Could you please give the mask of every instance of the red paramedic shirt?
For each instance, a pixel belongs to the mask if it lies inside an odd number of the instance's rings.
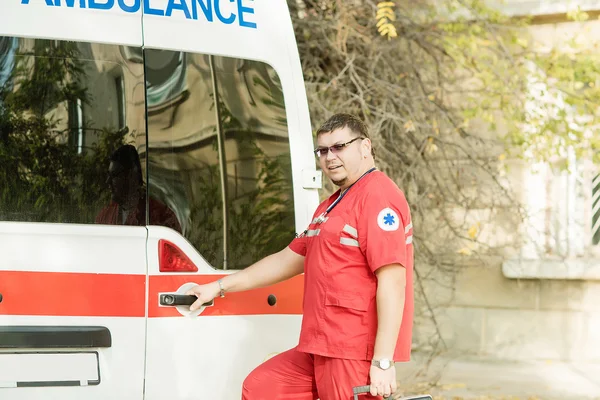
[[[339,191],[320,204],[307,231],[292,241],[289,247],[296,253],[305,257],[305,276],[303,317],[298,350],[329,357],[359,360],[372,360],[377,328],[377,307],[376,300],[377,278],[374,272],[382,266],[397,263],[405,267],[407,280],[403,317],[393,359],[397,361],[410,361],[413,319],[413,260],[412,225],[409,207],[404,195],[397,185],[382,172],[374,171],[366,175],[351,187],[320,224],[318,219],[339,196]]]

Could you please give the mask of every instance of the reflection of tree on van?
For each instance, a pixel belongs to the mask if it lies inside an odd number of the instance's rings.
[[[91,51],[88,44],[62,41],[0,37],[0,136],[0,220],[47,222],[93,223],[99,209],[109,201],[105,184],[106,162],[111,152],[125,141],[131,128],[111,122],[111,118],[116,119],[115,114],[107,114],[105,110],[119,110],[119,102],[116,89],[106,85],[116,81],[113,76],[104,72],[104,67],[114,67],[117,63],[107,62],[98,67],[92,56],[83,53]],[[97,50],[108,54],[111,47],[107,45]],[[94,121],[102,121],[103,127],[93,128]],[[134,121],[131,137],[137,131]],[[137,79],[129,72],[128,79]],[[94,119],[92,113],[101,110]]]
[[[294,236],[294,211],[291,196],[292,188],[290,158],[286,154],[268,157],[251,139],[246,137],[245,141],[257,169],[257,180],[261,183],[252,189],[236,195],[234,176],[227,176],[231,187],[229,194],[229,223],[228,238],[230,245],[228,265],[229,269],[240,269],[263,257]],[[193,223],[185,236],[212,265],[219,266],[223,265],[223,222],[221,194],[218,165],[208,166],[195,176],[195,190],[203,195],[197,197],[191,207],[189,220]]]
[[[86,180],[84,176],[93,176],[97,165],[92,156],[87,157],[80,153],[65,139],[71,129],[61,129],[62,122],[57,115],[57,109],[75,98],[86,104],[89,100],[84,83],[85,77],[84,69],[76,43],[41,40],[30,41],[2,38],[3,50],[9,49],[3,56],[0,91],[0,205],[0,218],[6,220],[49,222],[86,222],[99,194],[93,187],[93,180]]]
[[[120,147],[111,154],[110,159],[107,182],[111,192],[111,203],[100,211],[96,219],[96,223],[114,225],[146,225],[146,192],[139,155],[135,147],[128,144]],[[174,212],[162,203],[150,197],[148,201],[149,213],[149,224],[169,227],[181,233],[181,227]]]
[[[288,153],[270,156],[259,146],[258,133],[249,126],[244,126],[219,97],[221,127],[226,134],[228,140],[234,140],[239,153],[236,160],[227,160],[227,175],[228,187],[227,194],[228,232],[228,269],[240,269],[269,254],[277,248],[284,247],[294,234],[294,211],[292,194],[291,160]],[[196,177],[194,184],[200,196],[196,198],[192,206],[190,216],[193,226],[185,236],[212,265],[223,266],[223,223],[221,189],[218,164],[204,167]],[[233,170],[237,167],[238,171],[245,170],[246,177],[240,177]],[[217,151],[216,138],[211,145]]]

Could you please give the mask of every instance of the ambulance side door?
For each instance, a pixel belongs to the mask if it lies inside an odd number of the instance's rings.
[[[148,168],[150,196],[173,211],[181,224],[181,233],[159,226],[165,208],[157,204],[159,210],[148,227],[148,322],[145,396],[147,400],[178,399],[240,399],[243,379],[251,370],[273,355],[288,350],[297,344],[301,322],[303,275],[270,287],[225,295],[198,312],[190,313],[187,306],[170,306],[168,295],[183,294],[193,285],[211,282],[233,271],[244,268],[263,257],[285,248],[293,239],[298,226],[304,229],[318,201],[318,193],[304,188],[301,179],[303,169],[315,169],[310,123],[291,22],[285,2],[211,0],[182,2],[152,1],[152,10],[146,9],[144,16],[144,54],[147,77],[148,150],[144,155]]]
[[[111,194],[107,182],[109,156],[123,141],[145,148],[144,74],[141,59],[141,8],[129,13],[119,9],[82,8],[83,1],[10,1],[2,1],[0,20],[0,397],[4,400],[62,399],[67,400],[143,399],[146,311],[146,251],[147,231],[143,220],[140,226],[111,226],[112,220],[97,224],[100,211],[111,204]]]

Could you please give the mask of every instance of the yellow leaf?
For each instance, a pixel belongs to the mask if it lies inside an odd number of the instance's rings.
[[[378,29],[378,30],[382,36],[385,36],[389,31],[389,26],[390,25],[386,24],[384,25]]]
[[[395,3],[393,2],[381,2],[377,4],[378,9],[379,8],[386,7],[394,7],[395,5]]]
[[[437,145],[433,144],[435,143],[430,142],[427,146],[426,148],[426,152],[430,154],[436,152],[438,149]]]
[[[479,223],[477,223],[473,225],[468,229],[468,234],[471,239],[475,239],[476,236],[479,230]]]
[[[379,28],[381,26],[387,23],[387,20],[385,19],[380,19],[377,24],[376,26]]]
[[[435,100],[435,96],[434,95],[430,95],[429,94],[428,99],[431,101]]]
[[[463,255],[468,256],[472,254],[472,251],[468,248],[465,247],[458,250],[457,253]]]
[[[517,38],[517,44],[524,48],[528,47],[528,42],[527,40],[523,38],[519,38],[518,40]]]
[[[506,155],[503,153],[499,155],[498,158],[499,161],[504,161],[506,159]]]
[[[395,15],[393,11],[389,9],[382,9],[377,12],[376,17],[377,19],[386,18],[393,21],[395,20]]]

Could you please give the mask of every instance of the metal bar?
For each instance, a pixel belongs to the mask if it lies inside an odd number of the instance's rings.
[[[227,168],[225,154],[225,150],[224,135],[221,124],[221,112],[219,98],[219,94],[215,69],[214,64],[214,56],[209,54],[209,61],[211,73],[216,117],[216,123],[218,146],[219,161],[221,182],[221,191],[223,206],[223,269],[227,270],[228,257],[229,251],[229,242],[228,238],[229,224],[228,216],[229,212],[228,193]]]

